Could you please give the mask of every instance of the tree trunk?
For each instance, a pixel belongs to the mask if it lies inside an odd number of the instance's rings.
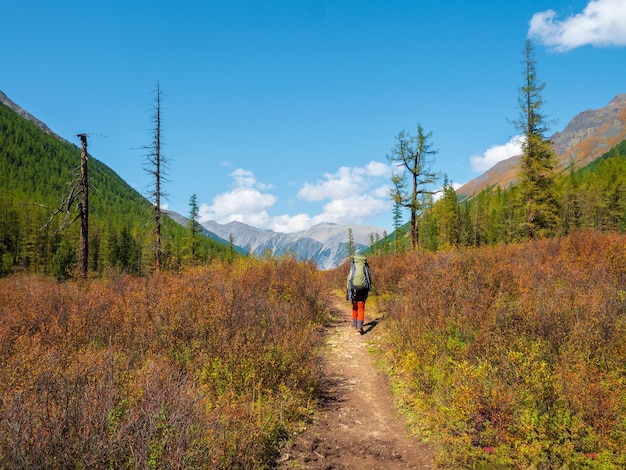
[[[88,172],[87,163],[88,159],[87,152],[87,141],[86,134],[78,134],[81,141],[81,178],[80,182],[81,192],[80,219],[79,256],[78,264],[79,266],[79,273],[81,277],[86,278],[88,271],[88,185]]]

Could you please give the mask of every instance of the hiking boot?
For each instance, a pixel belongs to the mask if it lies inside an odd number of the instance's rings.
[[[363,321],[362,320],[358,320],[357,323],[357,328],[360,334],[363,335],[364,333],[363,325]]]
[[[353,328],[357,328],[357,319],[353,319],[352,322],[352,326]]]

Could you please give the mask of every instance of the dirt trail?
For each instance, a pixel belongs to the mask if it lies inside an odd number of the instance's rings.
[[[432,469],[432,451],[416,439],[407,437],[407,429],[394,406],[386,377],[376,368],[374,355],[369,352],[370,343],[377,342],[383,323],[377,319],[371,308],[366,308],[366,334],[360,335],[351,325],[350,304],[337,297],[334,303],[339,321],[329,328],[326,340],[324,373],[325,387],[325,398],[314,423],[305,431],[297,436],[283,452],[279,465],[281,469],[291,468],[337,470],[350,469],[366,470],[379,469]]]

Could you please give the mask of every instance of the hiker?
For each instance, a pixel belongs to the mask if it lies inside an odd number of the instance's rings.
[[[363,328],[365,312],[365,305],[371,286],[371,282],[369,272],[369,268],[366,257],[362,255],[351,255],[350,270],[348,276],[347,283],[346,300],[351,300],[352,304],[352,326],[358,330],[361,335],[365,333]]]

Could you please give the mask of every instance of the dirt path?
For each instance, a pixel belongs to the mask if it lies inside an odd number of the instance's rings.
[[[374,319],[376,313],[366,309],[366,333],[361,335],[351,327],[350,304],[337,297],[334,304],[339,321],[329,329],[326,339],[325,360],[325,398],[315,422],[303,433],[295,437],[293,442],[283,452],[279,469],[291,468],[337,470],[350,469],[368,470],[375,469],[432,469],[432,452],[416,439],[407,437],[408,432],[392,402],[392,398],[386,378],[375,366],[375,356],[368,351],[370,344],[377,342],[383,323]]]

